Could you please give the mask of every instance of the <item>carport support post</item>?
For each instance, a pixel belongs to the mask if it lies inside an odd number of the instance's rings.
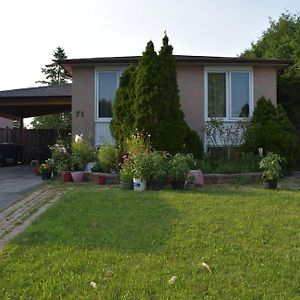
[[[24,141],[24,122],[22,117],[20,120],[19,136],[19,141],[20,145],[22,145],[23,147]]]

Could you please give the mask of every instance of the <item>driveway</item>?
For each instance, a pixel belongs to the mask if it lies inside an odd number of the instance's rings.
[[[37,187],[42,183],[41,177],[34,174],[30,166],[12,166],[10,167],[0,167],[0,210],[1,210],[9,206],[25,195],[27,193],[33,190]]]

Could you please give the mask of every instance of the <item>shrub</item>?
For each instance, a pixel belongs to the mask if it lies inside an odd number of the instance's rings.
[[[275,107],[270,100],[267,100],[263,97],[257,101],[257,105],[254,111],[253,116],[247,128],[245,135],[245,141],[242,147],[242,151],[256,153],[260,147],[264,149],[264,152],[272,152],[280,155],[286,159],[288,170],[292,167],[295,157],[298,151],[298,147],[296,131],[294,127],[289,120],[287,114],[281,106]]]
[[[149,153],[149,161],[151,168],[149,176],[149,180],[152,181],[164,181],[166,178],[168,174],[169,169],[168,168],[168,157],[166,152],[152,151],[154,152]]]
[[[197,160],[196,164],[196,168],[201,170],[205,174],[210,174],[214,173],[221,174],[247,173],[252,172],[259,172],[259,163],[260,159],[257,154],[249,153],[243,153],[239,154],[239,152],[229,158],[225,152],[221,154],[213,153],[213,155],[206,156],[203,160]]]
[[[194,160],[192,155],[190,154],[186,155],[178,153],[170,160],[170,173],[171,177],[175,180],[185,180],[187,176],[188,173],[194,164]]]
[[[126,160],[125,160],[120,171],[120,181],[123,182],[132,182],[133,178],[133,163],[128,159]]]
[[[139,152],[134,158],[134,162],[133,174],[134,178],[139,179],[140,179],[143,181],[147,181],[150,179],[152,172],[152,162],[149,153],[145,152]]]
[[[115,146],[105,143],[98,151],[98,160],[103,171],[108,173],[117,169],[117,164],[118,152]]]
[[[189,128],[187,128],[184,141],[184,153],[191,154],[194,156],[192,157],[199,159],[203,157],[204,150],[203,148],[203,144],[197,133],[193,130]]]
[[[76,165],[80,168],[78,169],[84,169],[86,164],[89,162],[94,161],[96,158],[96,153],[94,147],[93,147],[84,140],[82,136],[80,136],[76,135],[75,140],[71,145],[72,149],[72,156],[73,164]]]

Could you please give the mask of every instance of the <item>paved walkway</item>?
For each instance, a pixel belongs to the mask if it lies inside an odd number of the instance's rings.
[[[60,198],[62,192],[54,190],[50,185],[43,186],[21,200],[12,205],[5,209],[0,212],[0,249],[10,240],[16,236],[32,223],[35,219],[49,207],[52,203]]]
[[[23,197],[29,192],[33,191],[36,188],[43,182],[40,177],[35,175],[32,171],[31,166],[13,166],[11,167],[0,167],[0,211],[7,207],[11,205],[18,200]]]

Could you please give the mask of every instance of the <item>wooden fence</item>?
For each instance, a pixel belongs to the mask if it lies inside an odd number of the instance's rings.
[[[49,158],[50,154],[49,146],[54,144],[58,138],[65,139],[70,137],[70,130],[66,130],[44,129],[24,129],[23,134],[23,154],[22,152],[23,161],[27,163],[31,161],[36,159],[42,162],[48,158]],[[0,129],[0,143],[21,144],[20,133],[19,129]]]

